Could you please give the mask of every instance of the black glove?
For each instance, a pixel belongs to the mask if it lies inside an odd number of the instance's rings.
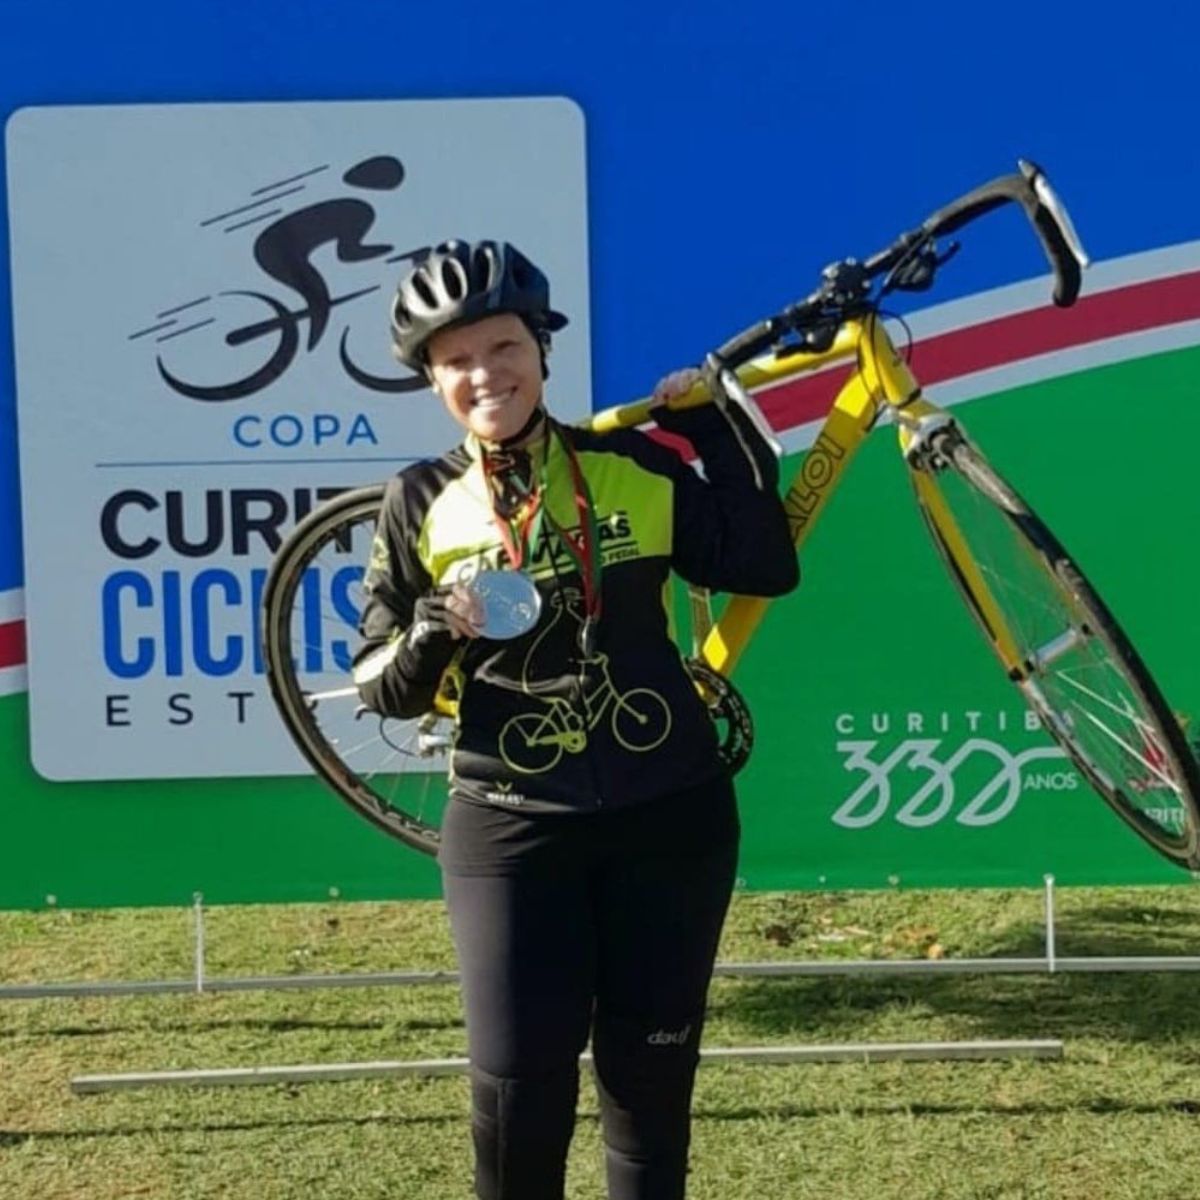
[[[439,678],[454,655],[457,640],[452,631],[446,606],[449,592],[448,588],[435,590],[419,597],[414,604],[412,621],[405,635],[400,654],[402,670],[405,676],[415,681],[434,681]]]
[[[449,589],[445,588],[426,593],[418,598],[414,605],[412,622],[409,628],[406,640],[411,644],[421,642],[429,638],[445,637],[452,640],[452,629],[447,608]]]
[[[652,410],[655,421],[664,430],[683,437],[690,443],[703,463],[706,477],[712,483],[733,484],[750,481],[758,490],[774,490],[778,485],[779,467],[773,452],[738,405],[730,403],[723,412],[713,403],[705,403],[698,406],[673,410],[661,404]]]
[[[668,432],[684,437],[698,447],[715,438],[727,437],[731,435],[726,419],[713,403],[708,402],[691,407],[674,409],[664,404],[658,405],[651,410],[656,424]]]

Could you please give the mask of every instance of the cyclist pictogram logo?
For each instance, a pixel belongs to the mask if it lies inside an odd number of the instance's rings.
[[[258,287],[234,287],[172,305],[156,313],[154,322],[128,335],[130,341],[154,340],[159,377],[177,394],[202,402],[226,402],[257,394],[284,375],[302,352],[315,353],[333,324],[340,325],[337,356],[344,373],[359,386],[386,394],[416,391],[428,386],[422,375],[402,372],[385,376],[366,369],[354,360],[350,320],[334,321],[344,307],[391,284],[378,281],[334,295],[315,258],[330,250],[340,264],[420,262],[429,252],[427,245],[402,251],[372,232],[377,222],[376,208],[360,194],[396,192],[406,179],[402,162],[392,155],[380,155],[361,160],[343,172],[339,180],[354,194],[319,201],[286,211],[279,203],[304,191],[331,169],[324,164],[254,190],[249,201],[199,221],[202,229],[230,234],[271,221],[257,232],[250,251],[255,266],[276,285],[271,292]],[[202,330],[209,336],[201,353],[180,339],[194,339]],[[379,341],[378,320],[372,322],[373,341]]]

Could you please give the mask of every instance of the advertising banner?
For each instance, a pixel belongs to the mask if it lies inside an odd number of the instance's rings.
[[[450,237],[508,239],[540,263],[555,282],[555,304],[572,319],[554,347],[555,380],[566,420],[589,411],[587,227],[582,113],[570,101],[548,100],[26,108],[9,119],[7,140],[33,766],[49,781],[234,777],[306,772],[273,711],[262,677],[258,615],[267,567],[282,535],[315,505],[346,488],[385,478],[406,462],[447,449],[459,435],[424,382],[391,359],[387,316],[396,281],[432,244]]]
[[[508,238],[545,266],[570,325],[555,339],[548,403],[563,421],[633,397],[659,377],[734,328],[721,304],[755,316],[755,264],[713,254],[676,193],[658,236],[622,210],[628,254],[613,254],[621,172],[592,170],[608,206],[598,226],[589,206],[583,115],[570,99],[537,99],[79,106],[18,109],[6,127],[17,416],[0,429],[12,451],[3,484],[20,479],[20,504],[0,509],[0,907],[183,904],[199,891],[209,903],[435,896],[436,864],[377,832],[317,782],[289,741],[263,681],[258,613],[267,569],[283,535],[324,499],[450,446],[459,434],[434,397],[389,355],[388,300],[401,271],[446,236]],[[875,431],[805,549],[801,589],[774,603],[734,677],[755,713],[757,747],[739,783],[744,832],[740,877],[744,888],[1037,885],[1048,871],[1065,884],[1187,881],[1113,817],[1023,706],[963,607],[917,516],[890,429]],[[1188,541],[1200,515],[1193,479],[1200,434],[1200,243],[1188,242],[1103,261],[1089,271],[1077,306],[1054,310],[1044,277],[910,312],[892,330],[933,400],[947,406],[1077,558],[1140,650],[1192,737],[1200,730],[1200,658],[1192,646],[1197,575]],[[846,369],[843,364],[760,397],[787,450],[783,473],[822,471],[818,424]],[[357,615],[338,572],[306,584],[300,603],[339,611],[320,648],[323,665],[344,660]],[[796,295],[794,261],[762,252],[770,304]],[[617,332],[594,360],[602,394],[593,395],[589,295]],[[655,297],[700,261],[704,274],[673,314]],[[589,231],[611,282],[589,285]],[[597,135],[611,167],[611,124]]]

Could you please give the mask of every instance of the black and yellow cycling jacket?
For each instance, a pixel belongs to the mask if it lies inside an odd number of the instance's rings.
[[[561,425],[589,487],[598,528],[602,613],[589,654],[581,650],[579,632],[584,616],[583,581],[551,525],[577,533],[579,521],[570,461],[559,436],[538,436],[532,453],[545,455],[543,500],[551,515],[523,565],[543,597],[541,616],[532,631],[509,641],[411,636],[414,606],[422,594],[467,578],[476,568],[507,566],[477,443],[473,436],[441,458],[408,466],[388,483],[372,552],[355,678],[367,707],[403,718],[427,712],[448,667],[460,692],[451,768],[452,794],[459,799],[526,812],[583,811],[630,805],[697,785],[722,772],[714,729],[668,630],[669,572],[715,591],[768,596],[788,592],[798,580],[797,560],[778,493],[778,464],[746,420],[736,417],[766,486],[757,489],[751,464],[722,413],[708,406],[662,415],[659,423],[691,440],[704,466],[703,478],[673,450],[632,429],[600,435]]]

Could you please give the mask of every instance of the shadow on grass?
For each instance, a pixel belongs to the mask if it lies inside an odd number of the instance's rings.
[[[1124,1101],[1098,1096],[1091,1100],[1070,1103],[980,1104],[886,1104],[845,1106],[834,1102],[827,1105],[760,1105],[724,1108],[699,1106],[692,1111],[696,1121],[795,1120],[820,1120],[831,1116],[929,1118],[986,1115],[1006,1118],[1056,1116],[1087,1113],[1095,1115],[1200,1115],[1200,1099],[1175,1099],[1152,1103]],[[463,1112],[457,1111],[409,1116],[394,1114],[361,1116],[345,1115],[326,1117],[267,1119],[244,1121],[152,1124],[103,1128],[0,1130],[0,1149],[25,1145],[82,1142],[94,1139],[157,1137],[167,1134],[241,1134],[269,1130],[368,1127],[409,1127],[458,1125],[466,1121]],[[598,1113],[584,1110],[578,1113],[578,1122],[598,1122]]]
[[[713,992],[710,1013],[757,1033],[778,1035],[863,1036],[864,1014],[953,1021],[956,1036],[1098,1038],[1160,1043],[1200,1038],[1200,1006],[1195,1001],[1200,972],[1138,972],[1094,973],[803,977],[722,981]],[[1066,915],[1056,924],[1058,957],[1200,955],[1197,916],[1173,909],[1133,905],[1102,905]],[[988,957],[1042,957],[1045,931],[1035,922],[1005,931],[1002,942],[988,947]],[[1177,1051],[1181,1062],[1200,1062],[1200,1049]]]
[[[441,1019],[335,1020],[288,1018],[231,1018],[218,1020],[163,1023],[152,1019],[140,1025],[55,1026],[32,1030],[27,1027],[12,1029],[0,1029],[0,1039],[75,1038],[116,1036],[149,1031],[167,1033],[223,1032],[234,1030],[256,1030],[268,1033],[304,1032],[317,1030],[351,1032],[419,1032],[460,1030],[464,1028],[464,1020],[460,1016]]]
[[[457,1124],[464,1122],[464,1114],[457,1110],[448,1113],[413,1115],[354,1116],[350,1115],[325,1117],[268,1119],[224,1122],[195,1122],[97,1128],[12,1130],[0,1128],[0,1149],[32,1143],[66,1142],[148,1136],[157,1137],[163,1134],[240,1133],[293,1128],[415,1126]]]
[[[1157,905],[1115,904],[1109,903],[1059,914],[1056,919],[1056,951],[1059,957],[1158,956],[1200,956],[1200,913]],[[989,957],[1039,957],[1045,954],[1045,928],[1039,923],[1029,923],[1008,929],[999,944],[988,947]]]
[[[916,978],[851,978],[754,981],[726,987],[715,996],[709,1012],[757,1033],[780,1035],[816,1034],[824,1040],[844,1034],[863,1037],[864,1014],[953,1019],[955,1036],[1092,1038],[1161,1043],[1186,1039],[1194,1042],[1200,1033],[1200,1008],[1196,1004],[1196,979],[1187,975],[1059,975],[1051,976],[1000,976]],[[1180,1061],[1200,1061],[1200,1051],[1180,1052]]]
[[[694,1108],[693,1115],[696,1120],[729,1121],[771,1119],[820,1119],[835,1115],[845,1115],[863,1118],[898,1116],[909,1118],[978,1115],[1005,1117],[1036,1117],[1087,1113],[1097,1115],[1144,1115],[1161,1116],[1173,1114],[1192,1115],[1200,1113],[1200,1099],[1165,1100],[1157,1103],[1129,1102],[1099,1097],[1092,1100],[1069,1103],[1033,1103],[1009,1105],[981,1104],[931,1104],[927,1103],[863,1105],[761,1105],[736,1108]]]

